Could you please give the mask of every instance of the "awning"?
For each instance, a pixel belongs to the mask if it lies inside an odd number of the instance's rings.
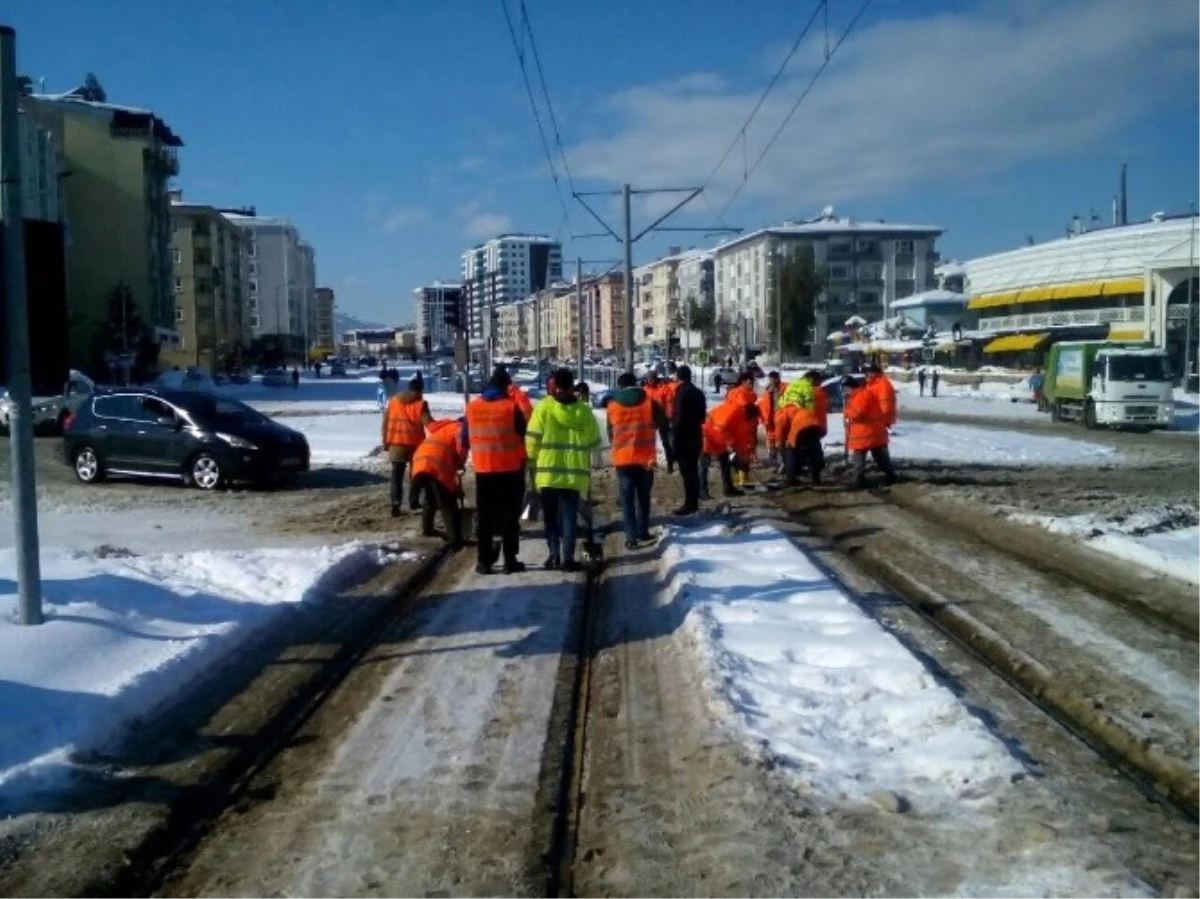
[[[1107,336],[1109,341],[1144,341],[1146,338],[1145,328],[1141,326],[1126,326],[1114,324],[1109,326],[1111,327]]]
[[[1144,281],[1140,278],[1120,278],[1105,280],[1034,286],[988,294],[973,296],[968,303],[968,309],[977,310],[1019,304],[1076,299],[1094,299],[1102,296],[1139,295],[1144,292]]]
[[[1003,352],[1016,352],[1033,350],[1040,346],[1049,336],[1048,332],[1039,334],[1026,334],[1008,335],[996,338],[989,342],[983,349],[984,354],[993,354]]]

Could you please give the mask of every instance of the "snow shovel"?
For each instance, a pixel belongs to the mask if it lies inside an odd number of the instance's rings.
[[[521,521],[529,521],[536,522],[540,519],[542,505],[540,495],[534,486],[535,471],[530,468],[529,475],[529,485],[527,488],[525,496],[525,505],[521,517]]]

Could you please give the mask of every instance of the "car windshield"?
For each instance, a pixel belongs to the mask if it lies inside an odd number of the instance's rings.
[[[1107,377],[1114,381],[1161,381],[1170,379],[1165,355],[1146,355],[1110,356],[1107,360]]]
[[[197,421],[216,427],[233,424],[261,423],[269,420],[265,416],[246,404],[224,397],[206,395],[187,398],[184,407]]]

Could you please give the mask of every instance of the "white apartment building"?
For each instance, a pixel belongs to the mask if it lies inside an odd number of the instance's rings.
[[[812,247],[816,264],[828,272],[827,288],[818,299],[812,346],[823,347],[828,334],[855,314],[873,322],[889,316],[893,301],[935,287],[936,243],[944,228],[835,217],[830,206],[818,217],[804,222],[786,222],[732,239],[714,248],[714,292],[718,314],[734,322],[740,315],[748,320],[750,343],[760,346],[774,345],[775,337],[767,332],[768,307],[776,301],[775,260],[791,254],[800,246]]]
[[[448,309],[453,317],[452,310],[456,305],[462,315],[462,284],[438,282],[432,285],[419,287],[414,290],[415,330],[415,345],[424,349],[426,336],[430,338],[430,349],[453,346],[456,335],[452,326],[446,324]]]
[[[486,337],[484,310],[489,307],[494,309],[522,299],[562,279],[562,248],[559,242],[545,235],[509,233],[500,235],[462,253],[462,280],[470,308],[471,336],[476,339]]]
[[[711,251],[673,247],[663,258],[634,269],[634,341],[637,346],[654,345],[664,347],[670,335],[678,336],[677,332],[683,320],[684,304],[690,296],[698,302],[712,296],[714,256]]]
[[[315,252],[288,220],[281,217],[258,216],[253,210],[223,212],[226,218],[241,228],[246,237],[248,264],[246,290],[252,336],[256,338],[269,335],[284,338],[291,352],[306,352],[315,338],[317,327]]]

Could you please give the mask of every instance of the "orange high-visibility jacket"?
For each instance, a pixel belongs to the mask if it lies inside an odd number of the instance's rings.
[[[488,401],[481,396],[471,400],[466,413],[471,454],[475,471],[480,474],[519,472],[525,467],[526,457],[524,438],[517,433],[515,425],[515,412],[518,408],[514,400],[507,398]]]
[[[773,436],[776,447],[788,444],[792,421],[798,407],[794,405],[780,406],[775,413],[775,419]]]
[[[813,393],[813,409],[800,406],[790,407],[795,409],[790,423],[787,441],[791,445],[795,445],[798,435],[804,430],[810,428],[817,428],[823,437],[827,430],[828,404],[828,396],[821,386],[815,386]]]
[[[404,403],[403,398],[412,394],[397,394],[391,398],[385,411],[384,442],[385,448],[396,446],[416,447],[424,438],[425,434],[424,413],[427,405],[422,397]]]
[[[739,406],[753,404],[757,402],[757,396],[753,388],[744,383],[736,386],[730,389],[726,396],[725,402],[731,404]]]
[[[865,386],[851,391],[845,405],[844,414],[847,426],[846,437],[846,446],[849,451],[863,451],[888,445],[887,423],[875,392]]]
[[[533,409],[533,405],[526,391],[514,384],[510,384],[508,388],[508,395],[516,404],[527,422],[532,421]]]
[[[867,384],[867,389],[873,392],[877,399],[887,427],[894,425],[897,419],[897,408],[895,388],[888,377],[882,374],[877,376]]]
[[[458,476],[466,461],[460,440],[462,427],[458,421],[449,419],[431,422],[426,438],[419,446],[412,457],[412,475],[428,474],[454,494],[461,493],[461,487]]]
[[[608,405],[608,421],[611,429],[612,461],[613,466],[639,466],[652,469],[656,462],[656,430],[651,396],[647,395],[636,406],[625,406],[615,401]]]
[[[722,435],[724,447],[734,450],[742,461],[752,460],[755,454],[757,431],[757,421],[746,416],[745,406],[737,403],[726,403],[718,406],[708,417],[713,427]]]

